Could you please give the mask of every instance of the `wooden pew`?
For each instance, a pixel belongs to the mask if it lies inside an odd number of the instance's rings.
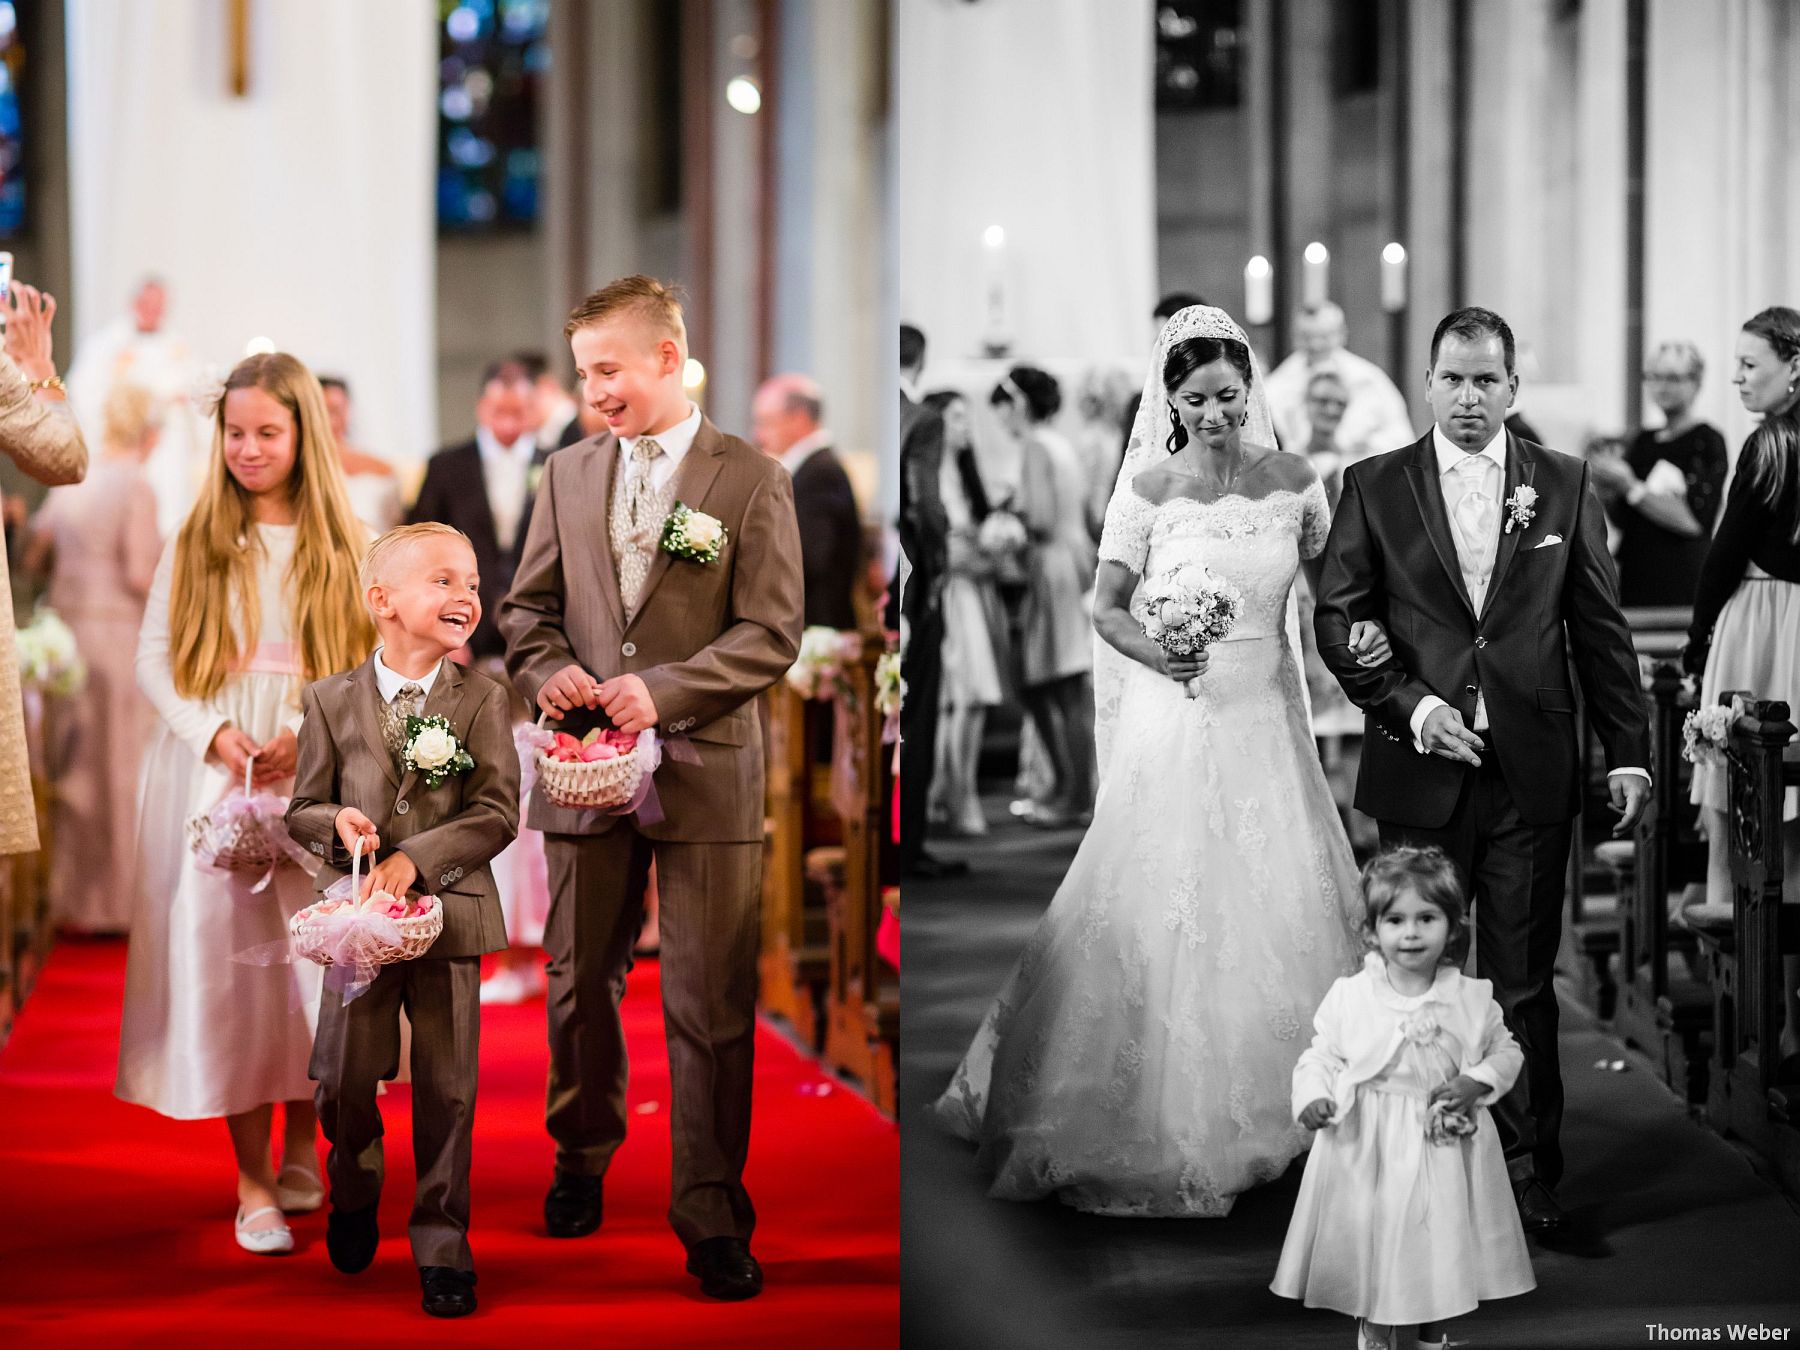
[[[50,816],[51,790],[44,770],[42,700],[29,691],[24,702],[33,799],[40,842],[38,852],[0,857],[0,959],[0,1045],[4,1042],[14,1016],[27,1000],[48,955],[54,936],[50,886],[51,848]]]
[[[809,850],[836,843],[842,832],[829,800],[829,769],[822,775],[815,771],[832,714],[828,704],[806,700],[783,679],[770,689],[767,696],[769,738],[761,951],[759,960],[760,998],[764,1011],[788,1020],[798,1038],[816,1054],[822,1049],[824,1037],[824,996],[829,970],[829,939],[823,886],[808,874],[806,861]]]
[[[1694,881],[1704,882],[1707,854],[1693,827],[1698,809],[1688,801],[1692,777],[1682,756],[1682,725],[1696,701],[1673,662],[1657,661],[1651,674],[1653,801],[1635,832],[1630,866],[1620,870],[1630,878],[1620,932],[1619,973],[1620,992],[1614,1029],[1624,1038],[1647,1052],[1661,1067],[1665,1080],[1697,1107],[1704,1107],[1713,1018],[1712,993],[1705,983],[1687,977],[1670,977],[1671,951],[1693,952],[1693,933],[1669,927],[1669,899]]]
[[[880,635],[867,635],[860,654],[844,664],[845,678],[833,703],[836,716],[832,792],[844,832],[840,866],[829,853],[814,854],[823,863],[830,937],[824,1058],[835,1070],[860,1081],[878,1106],[892,1115],[895,1108],[895,1064],[898,1034],[898,979],[876,952],[876,934],[882,911],[883,856],[891,850],[884,802],[892,749],[882,743],[884,718],[875,704],[875,668],[885,646]]]
[[[1784,766],[1782,751],[1795,734],[1787,703],[1745,698],[1745,711],[1733,725],[1727,750],[1730,778],[1729,844],[1734,918],[1729,935],[1702,936],[1714,974],[1716,1042],[1706,1113],[1714,1127],[1739,1137],[1773,1164],[1790,1192],[1800,1189],[1800,1083],[1781,1073],[1779,1044],[1784,1010],[1782,956],[1800,951],[1800,907],[1782,904],[1784,861],[1782,826],[1784,789],[1800,781],[1800,765]]]

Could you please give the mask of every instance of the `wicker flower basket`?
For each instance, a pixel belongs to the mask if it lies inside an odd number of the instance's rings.
[[[436,897],[428,896],[423,899],[429,904],[418,913],[391,921],[400,934],[400,943],[357,941],[355,955],[358,966],[379,966],[418,958],[425,953],[441,933],[443,925],[443,905]],[[316,914],[312,905],[295,912],[288,924],[294,952],[324,967],[334,965],[333,951],[342,934],[342,926]],[[352,896],[360,890],[362,843],[360,837],[353,852],[351,883]]]
[[[267,874],[283,857],[271,841],[265,823],[259,815],[249,810],[220,811],[221,803],[210,810],[197,813],[188,819],[186,827],[190,851],[205,864],[224,871]],[[254,754],[246,758],[243,792],[244,799],[251,799]]]
[[[554,759],[542,748],[535,755],[537,782],[551,802],[561,807],[576,809],[613,809],[632,801],[641,783],[645,769],[645,754],[636,749],[612,759],[589,762],[567,762]],[[541,714],[537,725],[543,729],[545,718]]]

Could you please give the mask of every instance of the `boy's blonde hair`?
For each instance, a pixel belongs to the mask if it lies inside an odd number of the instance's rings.
[[[252,528],[251,497],[230,474],[224,458],[226,402],[230,391],[256,387],[286,408],[295,422],[295,456],[287,486],[297,525],[294,554],[283,581],[292,639],[300,658],[302,683],[357,666],[374,647],[374,630],[354,588],[368,533],[351,509],[320,385],[308,368],[294,356],[279,352],[246,357],[229,374],[213,412],[213,441],[205,484],[177,534],[170,602],[170,664],[177,691],[185,698],[204,700],[213,697],[260,640],[261,618],[256,573],[263,547],[260,532]]]
[[[571,313],[564,331],[565,340],[582,329],[623,317],[634,319],[648,329],[659,341],[665,338],[674,340],[684,361],[689,353],[682,305],[676,290],[649,276],[639,274],[616,280],[588,295]]]
[[[423,521],[390,529],[372,543],[363,559],[358,582],[366,605],[368,589],[377,584],[387,584],[394,570],[421,540],[436,537],[453,537],[460,540],[473,551],[473,545],[465,533],[452,526],[438,522]]]

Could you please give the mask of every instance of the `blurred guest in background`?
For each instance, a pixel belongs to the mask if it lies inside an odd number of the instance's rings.
[[[1124,447],[1118,433],[1126,408],[1142,396],[1130,374],[1116,367],[1093,367],[1082,374],[1074,401],[1078,419],[1070,434],[1087,478],[1084,510],[1090,535],[1098,542],[1107,506],[1114,488]]]
[[[805,590],[805,624],[849,631],[859,628],[855,602],[862,547],[862,522],[851,483],[832,447],[832,434],[821,424],[823,397],[817,382],[802,374],[782,374],[763,383],[752,403],[752,436],[760,451],[783,464],[791,476],[802,547]]]
[[[75,694],[50,700],[46,708],[46,769],[52,785],[52,829],[57,839],[80,844],[53,850],[51,895],[57,924],[77,932],[115,934],[129,931],[134,900],[139,752],[151,728],[152,709],[136,683],[135,658],[145,605],[161,552],[156,499],[142,467],[156,446],[164,405],[148,389],[118,383],[106,400],[104,450],[81,483],[52,489],[36,516],[25,557],[28,571],[51,574],[46,603],[68,624],[86,669],[86,681]]]
[[[1084,517],[1085,478],[1072,445],[1048,424],[1061,407],[1061,390],[1053,376],[1031,366],[1013,366],[989,397],[1003,425],[1019,440],[1024,450],[1018,509],[1030,537],[1017,662],[1022,698],[1053,771],[1054,785],[1023,813],[1028,822],[1052,829],[1080,822],[1092,807],[1095,780],[1092,696],[1088,677],[1092,664],[1093,630],[1085,599],[1094,582],[1097,554]]]
[[[966,399],[960,393],[939,390],[923,400],[944,419],[946,452],[940,484],[949,525],[948,568],[943,597],[944,626],[941,713],[930,818],[956,835],[984,835],[988,829],[980,804],[977,772],[987,711],[1005,700],[995,639],[1006,630],[994,578],[995,564],[982,548],[979,531],[991,513],[973,453],[971,412]]]
[[[346,379],[333,375],[322,375],[320,379],[329,416],[331,434],[336,446],[352,508],[358,518],[379,535],[399,524],[403,514],[398,477],[392,465],[386,460],[355,446],[350,438],[352,410],[350,391]]]
[[[1345,455],[1337,443],[1337,432],[1349,403],[1349,391],[1341,376],[1335,370],[1327,368],[1314,372],[1308,380],[1306,388],[1306,407],[1311,440],[1303,447],[1325,489],[1330,507],[1335,512],[1342,490]]]
[[[474,438],[438,451],[429,460],[419,496],[408,516],[409,522],[430,520],[452,525],[469,537],[475,551],[480,575],[482,616],[469,644],[469,654],[477,660],[502,658],[505,647],[492,618],[512,583],[529,522],[536,484],[545,457],[532,432],[538,394],[526,369],[517,359],[495,360],[485,371],[475,412],[477,428]]]
[[[961,860],[936,858],[925,848],[931,787],[934,776],[943,652],[942,590],[947,567],[949,529],[940,487],[945,433],[942,416],[921,402],[918,386],[926,355],[925,333],[911,324],[901,324],[899,338],[901,474],[900,534],[901,556],[889,594],[887,627],[904,631],[902,650],[906,687],[902,705],[899,866],[902,876],[924,879],[958,876],[969,870]]]
[[[1624,458],[1597,457],[1590,464],[1591,476],[1621,534],[1617,555],[1622,603],[1627,606],[1692,606],[1712,529],[1720,507],[1729,460],[1723,436],[1692,410],[1704,372],[1704,360],[1692,342],[1671,340],[1658,347],[1647,362],[1643,379],[1650,396],[1665,416],[1663,427],[1640,431]]]
[[[1311,377],[1322,370],[1331,370],[1340,377],[1349,398],[1333,437],[1346,465],[1407,444],[1415,439],[1406,400],[1378,365],[1346,349],[1347,328],[1342,308],[1328,302],[1307,307],[1294,318],[1298,347],[1267,376],[1266,390],[1274,423],[1284,449],[1300,451],[1314,443],[1306,397]]]
[[[1745,408],[1763,419],[1741,450],[1729,495],[1702,567],[1683,661],[1689,673],[1701,675],[1700,706],[1716,703],[1722,693],[1739,690],[1800,708],[1800,415],[1800,311],[1773,306],[1750,318],[1738,336],[1734,382]],[[1729,916],[1732,904],[1727,827],[1730,804],[1728,767],[1722,759],[1694,764],[1691,800],[1698,804],[1710,846],[1707,885],[1708,906]],[[1784,901],[1800,900],[1800,790],[1788,787],[1783,801]],[[1786,1015],[1780,1054],[1800,1054],[1800,957],[1786,956],[1783,979]],[[1800,756],[1800,747],[1788,746],[1787,758]]]
[[[31,479],[53,485],[80,483],[88,468],[88,451],[79,426],[63,405],[65,396],[52,362],[51,324],[57,307],[53,298],[16,279],[0,303],[4,320],[4,358],[0,358],[0,447]],[[11,594],[10,569],[0,551],[0,856],[37,851],[39,840],[30,779]]]
[[[558,375],[556,369],[542,352],[519,352],[515,357],[532,382],[535,393],[535,416],[534,433],[539,450],[546,453],[573,444],[591,434],[583,429],[579,405]]]
[[[113,320],[85,341],[75,355],[68,374],[69,403],[90,441],[99,445],[104,439],[106,401],[114,385],[129,384],[149,390],[164,407],[166,415],[157,448],[146,465],[146,475],[158,498],[158,530],[165,538],[173,534],[196,496],[210,450],[210,429],[193,408],[192,395],[202,373],[201,362],[185,341],[165,327],[169,298],[167,285],[157,276],[143,278],[132,296],[129,313]]]

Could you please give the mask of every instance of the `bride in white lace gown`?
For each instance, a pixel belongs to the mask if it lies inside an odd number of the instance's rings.
[[[1291,1114],[1291,1076],[1315,1008],[1333,980],[1357,968],[1356,868],[1313,744],[1299,667],[1283,626],[1297,563],[1322,551],[1330,522],[1324,491],[1305,458],[1274,451],[1254,360],[1240,330],[1220,311],[1199,306],[1179,313],[1164,330],[1101,543],[1095,622],[1105,660],[1096,667],[1103,779],[1092,824],[1057,894],[934,1112],[950,1130],[979,1144],[995,1197],[1023,1200],[1053,1195],[1079,1209],[1114,1215],[1223,1216],[1242,1191],[1280,1175],[1309,1142]],[[1232,633],[1197,662],[1165,656],[1127,607],[1138,580],[1196,560],[1237,585],[1246,603]],[[1178,681],[1200,669],[1194,699]]]

